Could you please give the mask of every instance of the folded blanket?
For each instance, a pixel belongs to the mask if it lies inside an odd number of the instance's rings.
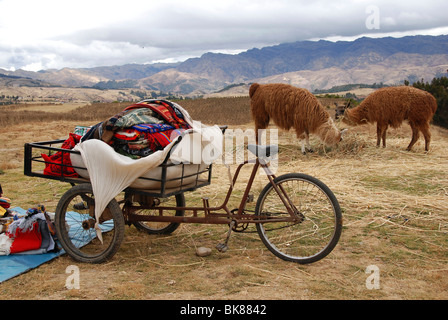
[[[114,123],[114,127],[123,128],[127,128],[137,124],[148,123],[159,124],[165,122],[157,118],[157,114],[152,110],[147,108],[139,108],[137,109],[131,109],[130,111],[120,118]]]

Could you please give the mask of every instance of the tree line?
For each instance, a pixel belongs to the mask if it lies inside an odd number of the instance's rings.
[[[423,79],[419,81],[413,82],[412,86],[426,91],[432,94],[436,98],[438,107],[435,114],[433,119],[433,123],[444,128],[448,128],[448,77],[444,76],[439,78],[435,78],[430,82],[425,82]],[[405,81],[405,85],[409,85],[409,82]]]

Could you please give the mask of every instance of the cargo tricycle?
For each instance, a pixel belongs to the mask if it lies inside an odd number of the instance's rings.
[[[257,233],[265,246],[276,256],[284,260],[302,264],[312,263],[325,257],[333,250],[340,238],[342,227],[342,216],[338,201],[332,191],[321,181],[311,176],[301,173],[289,173],[277,176],[272,173],[269,166],[269,160],[278,153],[278,145],[247,145],[248,150],[255,155],[255,160],[247,160],[238,165],[229,185],[226,195],[221,205],[211,206],[207,197],[202,198],[202,205],[194,206],[186,206],[185,197],[193,190],[210,185],[213,165],[172,164],[169,160],[170,154],[158,168],[158,177],[138,179],[154,179],[159,184],[156,190],[150,190],[128,187],[123,191],[121,200],[114,199],[109,202],[99,221],[102,234],[102,242],[98,239],[95,227],[95,197],[89,179],[59,175],[46,175],[40,170],[45,163],[41,154],[58,152],[67,153],[77,153],[78,151],[58,147],[64,140],[25,143],[24,175],[56,180],[69,183],[73,186],[60,198],[55,211],[55,224],[59,242],[68,255],[77,261],[88,263],[101,263],[111,258],[118,250],[124,238],[125,225],[131,225],[150,234],[169,234],[175,231],[181,223],[223,224],[228,226],[228,232],[224,242],[217,245],[218,251],[226,251],[231,232],[245,232],[250,224],[254,224]],[[229,201],[241,170],[245,165],[253,165],[252,170],[238,207],[229,209]],[[251,190],[256,175],[260,168],[265,172],[267,183],[258,196],[254,210],[245,209],[252,196]],[[175,167],[177,174],[171,178],[169,173]],[[61,161],[60,166],[72,166]],[[225,126],[220,128],[225,131]]]

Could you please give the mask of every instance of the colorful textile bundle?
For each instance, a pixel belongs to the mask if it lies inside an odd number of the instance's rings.
[[[4,208],[4,209],[8,209],[10,207],[11,203],[10,199],[2,196],[0,196],[0,206]]]
[[[10,207],[11,203],[10,199],[5,197],[3,197],[3,193],[1,185],[0,186],[0,207],[5,208],[3,209],[8,209]]]
[[[138,159],[152,154],[155,152],[164,148],[168,145],[185,130],[191,129],[190,124],[186,121],[183,113],[179,109],[181,107],[169,101],[163,100],[146,100],[139,103],[131,105],[112,117],[91,127],[82,137],[74,133],[70,133],[69,137],[62,145],[61,149],[73,149],[76,144],[91,139],[98,139],[103,141],[110,145],[116,152],[134,159]],[[71,164],[70,153],[60,151],[50,156],[45,154],[41,155],[45,163],[44,174],[49,175],[75,178],[80,177]]]
[[[37,254],[60,251],[54,239],[55,233],[54,226],[42,205],[37,208],[32,208],[27,211],[25,216],[14,220],[8,227],[6,232],[0,235],[0,255],[7,255],[16,253]]]
[[[171,128],[173,127],[167,126],[171,129],[162,128],[158,131],[152,129],[148,131],[141,131],[141,128],[135,128],[136,126],[130,127],[132,128],[115,133],[112,140],[115,151],[121,154],[129,156],[132,158],[138,158],[147,156],[158,150],[161,150],[182,133],[182,130]]]
[[[122,111],[103,122],[96,125],[82,138],[82,141],[94,138],[102,140],[112,146],[116,152],[135,159],[148,156],[156,151],[161,150],[165,147],[185,130],[192,128],[185,120],[183,114],[176,107],[173,103],[163,100],[148,100],[135,104],[131,105]]]

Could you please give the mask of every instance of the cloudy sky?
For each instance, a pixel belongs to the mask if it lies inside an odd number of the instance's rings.
[[[448,34],[448,0],[408,0],[404,1],[346,0],[218,0],[74,0],[0,0],[0,68],[11,70],[22,69],[34,71],[51,68],[60,69],[66,67],[88,67],[142,63],[182,61],[190,57],[196,57],[208,52],[238,53],[255,47],[259,48],[286,42],[323,39],[334,41],[355,39],[360,36],[378,37],[423,34],[433,35]]]

